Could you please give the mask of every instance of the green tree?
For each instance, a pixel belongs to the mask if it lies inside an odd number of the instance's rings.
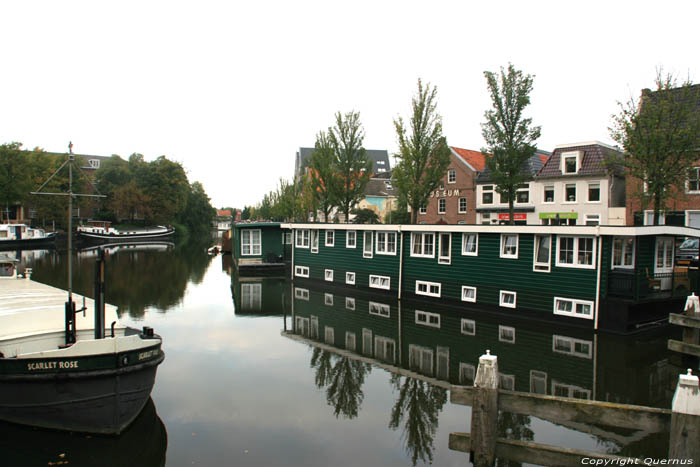
[[[642,181],[646,189],[635,194],[645,207],[651,202],[654,212],[654,225],[658,225],[660,211],[664,209],[667,200],[673,195],[669,187],[676,186],[682,194],[690,171],[697,160],[700,146],[700,85],[693,85],[689,79],[679,86],[675,77],[671,74],[664,76],[660,70],[655,78],[656,90],[653,92],[647,89],[643,90],[639,105],[632,97],[626,103],[619,103],[620,113],[612,116],[613,122],[610,132],[613,139],[623,148],[623,158],[620,162],[626,169],[629,175]]]
[[[438,186],[450,162],[450,151],[445,138],[442,134],[442,117],[437,113],[436,104],[437,88],[428,84],[424,86],[419,78],[418,83],[418,92],[412,99],[412,113],[410,119],[410,135],[403,119],[399,117],[394,122],[400,151],[396,155],[399,161],[393,172],[393,179],[399,194],[399,202],[411,206],[411,223],[416,223],[419,209],[427,204],[430,192]]]
[[[338,181],[336,197],[338,206],[345,216],[345,221],[348,222],[351,208],[363,198],[366,185],[370,179],[372,168],[372,162],[367,158],[365,149],[363,147],[364,131],[361,125],[358,112],[351,111],[343,115],[339,112],[335,115],[336,122],[334,127],[329,128],[328,137],[335,154],[335,170],[338,177]]]
[[[204,189],[203,185],[196,180],[190,187],[185,208],[180,216],[180,222],[186,225],[191,233],[199,235],[211,231],[213,223],[217,216],[216,209],[211,205],[210,200]]]
[[[249,206],[244,206],[244,207],[241,213],[241,220],[247,220],[251,218],[251,209],[253,209]]]
[[[380,224],[380,219],[376,212],[372,210],[367,208],[361,209],[355,209],[351,211],[355,216],[352,223],[359,224]]]
[[[171,223],[184,210],[190,188],[186,174],[181,164],[170,160],[163,156],[149,163],[146,171],[138,166],[136,180],[138,184],[151,199],[151,216],[146,219],[158,223]],[[145,176],[140,176],[139,171],[145,172]],[[140,178],[145,178],[147,183],[143,182]]]
[[[326,132],[320,131],[316,138],[315,148],[311,156],[308,161],[309,177],[312,193],[318,206],[322,213],[325,222],[329,221],[330,212],[336,204],[336,197],[338,194],[338,183],[336,174],[335,153],[334,148]]]
[[[535,141],[540,137],[541,127],[532,125],[532,119],[524,117],[523,112],[530,103],[530,94],[533,84],[533,77],[522,73],[509,64],[506,72],[502,67],[499,75],[493,72],[484,72],[493,107],[484,113],[485,121],[482,125],[482,133],[487,146],[481,151],[492,155],[486,158],[486,165],[496,186],[496,190],[509,205],[509,223],[514,224],[514,203],[517,189],[532,176],[523,170],[524,163],[536,152]]]
[[[0,221],[7,221],[11,206],[24,205],[29,197],[29,192],[34,188],[32,182],[30,170],[30,160],[26,152],[21,149],[22,144],[17,142],[0,145]]]

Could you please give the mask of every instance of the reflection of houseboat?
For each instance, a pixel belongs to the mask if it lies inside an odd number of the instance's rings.
[[[114,243],[110,242],[108,245],[94,246],[79,249],[77,253],[79,257],[97,257],[99,254],[99,250],[104,250],[106,255],[113,255],[119,252],[146,252],[165,252],[170,250],[174,247],[174,243],[165,241],[147,241],[143,242],[136,242]]]
[[[288,281],[280,277],[240,277],[235,273],[232,278],[232,282],[231,286],[236,316],[282,316],[285,310],[289,308],[290,292],[290,286]]]
[[[663,320],[692,291],[697,291],[697,271],[674,266],[674,246],[676,237],[700,236],[698,229],[670,226],[622,227],[602,226],[540,226],[281,224],[293,234],[294,243],[291,255],[291,274],[295,280],[315,280],[346,287],[371,289],[400,298],[415,297],[436,302],[464,303],[486,310],[583,327],[624,333],[633,331],[659,320]],[[257,235],[249,237],[250,251],[261,251],[265,228],[259,225]],[[276,229],[274,236],[279,243],[285,237]]]
[[[25,224],[0,224],[0,249],[21,247],[25,248],[51,245],[55,243],[56,235],[54,232],[48,234],[42,229],[31,228]]]
[[[467,306],[430,305],[416,300],[397,300],[381,295],[338,289],[333,293],[310,284],[306,286],[295,285],[291,315],[291,330],[282,334],[311,344],[336,351],[403,375],[419,375],[430,378],[440,385],[473,385],[479,357],[487,349],[499,357],[499,379],[501,388],[523,392],[666,407],[670,403],[676,369],[669,363],[665,337],[648,336],[644,339],[598,334],[590,330],[536,324],[529,320],[485,314]]]
[[[291,233],[287,230],[282,228],[279,222],[242,222],[233,225],[231,241],[234,263],[239,271],[246,271],[246,273],[277,273],[285,268],[291,253]]]
[[[86,240],[100,242],[124,242],[131,241],[142,242],[151,239],[155,240],[167,238],[173,234],[174,230],[172,227],[160,226],[148,228],[121,230],[111,227],[111,223],[107,221],[89,220],[86,225],[81,225],[76,228],[78,235]]]

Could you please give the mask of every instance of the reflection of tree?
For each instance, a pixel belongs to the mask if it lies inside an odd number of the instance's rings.
[[[433,442],[438,425],[438,415],[447,400],[447,391],[443,388],[438,387],[417,379],[403,377],[394,373],[390,379],[394,389],[399,391],[399,396],[392,410],[389,426],[392,429],[397,429],[404,418],[403,438],[406,444],[406,449],[411,455],[414,467],[419,459],[423,462],[432,462],[434,449]]]
[[[498,437],[505,438],[510,440],[531,441],[534,439],[534,433],[530,427],[531,421],[530,416],[505,412],[499,412],[497,428]],[[498,467],[520,467],[523,463],[497,458],[495,465]]]
[[[371,366],[346,356],[338,357],[328,351],[314,348],[311,360],[311,367],[316,369],[315,382],[319,389],[326,388],[326,398],[329,405],[334,408],[334,413],[336,417],[342,416],[350,419],[357,417],[359,410],[364,398],[362,388],[366,376],[371,372]]]

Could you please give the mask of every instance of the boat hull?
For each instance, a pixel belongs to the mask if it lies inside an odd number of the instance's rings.
[[[33,374],[0,374],[0,419],[11,422],[45,428],[81,432],[107,434],[118,434],[128,427],[141,411],[149,399],[155,380],[157,367],[164,359],[163,351],[159,351],[157,357],[144,363],[108,369],[68,372]]]
[[[159,240],[166,239],[173,235],[175,229],[169,229],[165,231],[145,232],[140,232],[132,234],[108,234],[84,232],[78,232],[79,237],[89,242],[102,243],[117,243],[142,242],[152,240]]]
[[[55,244],[56,238],[56,233],[49,233],[45,237],[37,238],[29,238],[6,240],[0,240],[0,250],[15,249],[19,247],[26,248],[32,248],[40,246],[51,246]]]

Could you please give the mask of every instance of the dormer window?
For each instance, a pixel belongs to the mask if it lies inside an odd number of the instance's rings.
[[[385,181],[385,185],[386,189],[391,190],[393,189],[392,183],[389,181]]]
[[[88,160],[89,167],[93,169],[99,169],[100,167],[100,160],[96,159],[92,159]]]
[[[566,152],[562,153],[562,174],[574,174],[578,173],[579,167],[579,161],[580,151],[575,151],[573,152]]]

